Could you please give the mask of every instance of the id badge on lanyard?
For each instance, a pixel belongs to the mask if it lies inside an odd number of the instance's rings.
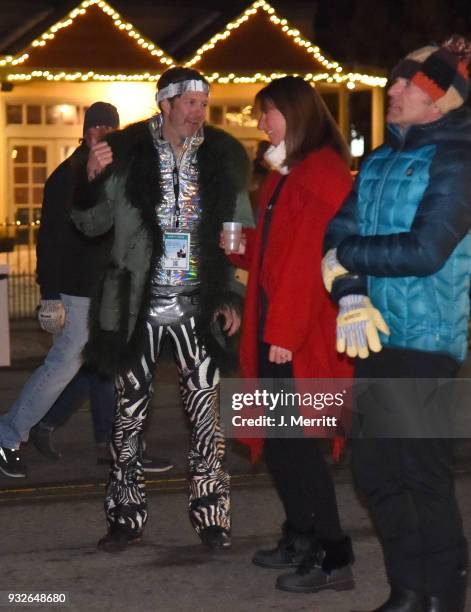
[[[165,231],[164,234],[164,254],[162,266],[164,270],[189,270],[190,246],[190,233],[170,232]]]

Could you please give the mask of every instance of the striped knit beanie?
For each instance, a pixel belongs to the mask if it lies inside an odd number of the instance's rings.
[[[407,55],[392,71],[392,79],[404,78],[412,82],[426,93],[444,114],[460,106],[466,101],[470,87],[468,64],[471,58],[471,42],[461,36],[453,35],[440,46],[434,45],[423,47]]]

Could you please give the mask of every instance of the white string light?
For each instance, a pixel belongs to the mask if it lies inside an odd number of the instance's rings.
[[[43,47],[53,40],[58,32],[71,26],[78,17],[85,15],[90,7],[95,5],[111,18],[114,26],[121,30],[134,40],[139,47],[154,57],[166,68],[176,65],[174,60],[142,35],[135,30],[132,24],[124,22],[120,14],[104,1],[100,0],[84,0],[78,7],[69,13],[67,17],[51,26],[48,31],[44,33],[30,43],[30,53],[26,52],[17,56],[6,56],[0,60],[0,67],[16,66],[25,62],[36,47]],[[38,78],[48,78],[47,71],[33,71],[27,74],[11,74],[7,76],[7,80],[31,80],[24,77],[28,76]],[[136,75],[126,75],[125,80],[145,80],[146,73]],[[64,75],[55,80],[75,80],[73,76],[82,73],[59,73]],[[107,80],[106,76],[113,77],[117,75],[95,75],[96,80]],[[156,74],[148,80],[155,80],[160,76]]]
[[[265,0],[256,0],[245,12],[236,19],[228,23],[223,31],[219,32],[197,50],[194,56],[185,65],[189,67],[197,65],[205,53],[211,50],[234,33],[242,24],[262,10],[268,14],[271,22],[278,27],[286,35],[291,38],[292,42],[302,48],[313,57],[313,59],[323,66],[328,72],[314,75],[310,74],[304,76],[305,80],[312,81],[324,81],[330,83],[347,83],[348,89],[353,89],[359,83],[373,87],[385,87],[387,79],[383,77],[378,77],[365,74],[351,74],[343,75],[343,69],[339,63],[325,57],[319,48],[310,41],[303,38],[298,30],[290,26],[286,19],[281,18],[275,13],[275,9]],[[287,75],[285,74],[257,74],[249,77],[238,75],[221,75],[215,73],[211,75],[205,75],[208,80],[223,84],[231,82],[249,83],[268,82],[274,78]]]

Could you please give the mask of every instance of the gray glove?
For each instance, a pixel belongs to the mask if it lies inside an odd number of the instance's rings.
[[[38,313],[38,319],[40,327],[45,331],[52,334],[56,334],[60,332],[65,323],[65,309],[61,300],[40,300],[40,307]]]

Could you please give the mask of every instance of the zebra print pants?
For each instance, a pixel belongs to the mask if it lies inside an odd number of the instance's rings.
[[[142,532],[148,516],[145,489],[145,482],[141,460],[143,448],[142,434],[153,389],[152,383],[153,371],[164,339],[168,334],[172,340],[179,376],[180,390],[184,407],[192,427],[189,454],[189,511],[191,523],[198,534],[207,527],[216,525],[230,531],[230,478],[222,466],[225,449],[224,439],[219,426],[218,401],[219,372],[204,347],[200,346],[195,333],[195,320],[191,318],[183,323],[164,326],[152,326],[147,322],[147,340],[144,354],[136,357],[135,365],[116,378],[117,407],[111,449],[113,459],[105,504],[105,509],[108,525],[123,529],[131,538]]]

